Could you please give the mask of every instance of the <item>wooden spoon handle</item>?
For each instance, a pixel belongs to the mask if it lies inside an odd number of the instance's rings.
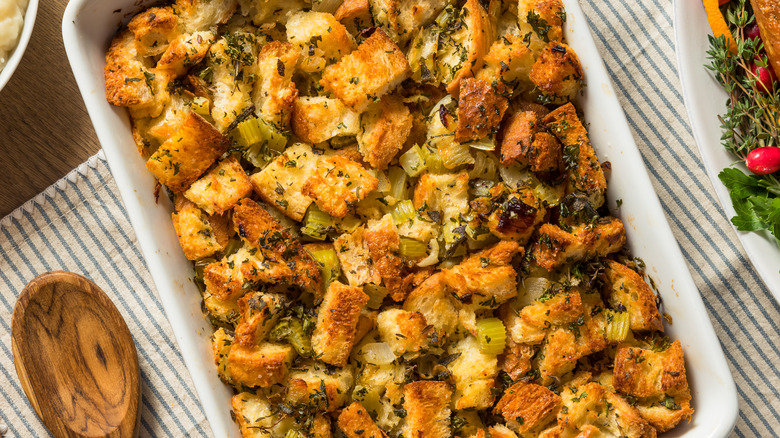
[[[103,291],[86,278],[72,273],[58,271],[42,274],[31,281],[23,290],[14,309],[12,324],[12,348],[16,370],[26,395],[42,421],[56,437],[136,437],[138,433],[140,398],[140,383],[136,350],[130,333],[120,313]]]

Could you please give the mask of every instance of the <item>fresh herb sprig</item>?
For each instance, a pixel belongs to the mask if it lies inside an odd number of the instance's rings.
[[[706,52],[712,64],[705,66],[711,70],[729,95],[726,113],[719,117],[723,133],[721,139],[723,146],[737,157],[739,162],[744,162],[749,152],[759,147],[770,146],[780,146],[780,85],[768,91],[761,88],[752,69],[753,65],[770,68],[760,39],[747,38],[747,28],[755,23],[755,18],[748,0],[733,0],[721,9],[733,35],[737,49],[735,55],[729,50],[730,46],[725,36],[709,37],[710,49]],[[732,202],[737,215],[730,220],[740,231],[756,231],[769,230],[780,245],[780,182],[775,175],[748,175],[738,168],[729,168],[723,170],[718,176],[730,192]]]

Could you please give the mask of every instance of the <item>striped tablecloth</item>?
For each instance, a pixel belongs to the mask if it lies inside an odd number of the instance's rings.
[[[624,1],[582,0],[584,8],[655,187],[718,333],[737,384],[741,408],[735,436],[775,436],[780,428],[780,360],[780,309],[749,263],[726,217],[720,210],[711,185],[700,162],[687,119],[676,69],[672,21],[672,3],[668,0]],[[137,343],[143,382],[142,436],[203,436],[211,434],[143,261],[135,243],[135,238],[104,159],[99,154],[0,222],[0,422],[9,426],[8,436],[44,436],[48,435],[23,395],[11,359],[10,320],[16,296],[26,282],[39,273],[60,268],[85,274],[103,287],[122,312]]]

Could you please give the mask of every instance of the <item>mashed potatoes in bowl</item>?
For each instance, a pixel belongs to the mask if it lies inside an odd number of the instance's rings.
[[[25,11],[27,7],[27,0],[0,0],[0,71],[4,68],[8,61],[9,57],[18,43],[23,28]]]

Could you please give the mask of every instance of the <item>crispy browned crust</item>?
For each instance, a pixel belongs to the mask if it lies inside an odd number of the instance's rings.
[[[532,368],[531,360],[535,354],[535,350],[533,346],[525,344],[520,344],[513,341],[511,337],[507,337],[507,346],[503,354],[498,357],[498,366],[510,376],[514,381],[526,375]],[[501,307],[507,308],[508,304]]]
[[[315,416],[314,421],[309,431],[309,432],[313,438],[332,438],[331,427],[331,420],[329,416],[320,413]]]
[[[562,144],[569,148],[576,147],[577,166],[567,170],[568,178],[568,184],[567,193],[578,191],[587,194],[593,206],[597,208],[603,204],[605,191],[607,185],[605,176],[590,142],[587,131],[577,116],[576,109],[569,103],[558,108],[545,117],[544,121],[551,133],[555,135]]]
[[[362,112],[370,103],[378,100],[409,75],[410,69],[407,59],[392,39],[385,34],[381,29],[376,29],[373,34],[362,43],[356,50],[342,58],[338,63],[328,66],[324,71],[320,84],[339,98],[355,111]],[[356,77],[361,79],[355,81]]]
[[[281,301],[279,297],[272,294],[267,294],[259,292],[253,292],[245,295],[238,300],[239,311],[241,316],[235,330],[235,343],[248,347],[259,344],[264,340],[266,335],[271,330],[278,319],[278,314],[281,308]]]
[[[412,312],[394,308],[386,310],[378,314],[377,321],[378,330],[383,340],[392,348],[396,355],[402,355],[408,353],[417,353],[427,346],[427,337],[425,331],[427,324],[425,317],[420,312]]]
[[[190,112],[174,136],[162,144],[146,163],[146,167],[157,177],[159,181],[176,193],[183,192],[205,172],[213,164],[215,160],[225,152],[229,146],[229,140],[213,127],[210,123],[194,112]]]
[[[552,270],[563,264],[598,256],[603,256],[617,251],[625,245],[626,239],[625,230],[621,221],[616,218],[604,218],[607,222],[580,226],[573,229],[571,233],[565,231],[558,226],[546,223],[539,228],[539,237],[532,247],[532,255],[536,264],[548,270]]]
[[[172,40],[160,59],[157,64],[157,69],[161,71],[165,70],[170,72],[174,76],[180,76],[187,72],[189,68],[199,63],[207,54],[211,45],[210,41],[214,38],[212,32],[203,32],[191,35],[183,34]]]
[[[495,195],[490,202],[495,207],[485,223],[492,234],[502,239],[516,241],[520,244],[525,244],[531,236],[539,224],[543,222],[547,211],[531,189],[527,187],[522,187],[510,192],[502,189],[504,185],[496,185],[490,192]]]
[[[381,220],[377,221],[369,222],[365,232],[364,237],[369,249],[370,256],[375,268],[379,273],[390,295],[396,296],[397,293],[405,296],[408,286],[401,276],[403,265],[403,260],[400,255],[399,251],[400,245],[400,238],[395,225],[390,215],[385,215]]]
[[[412,129],[413,119],[409,110],[398,95],[393,94],[384,97],[380,102],[370,105],[367,110],[362,116],[361,125],[361,131],[358,137],[359,148],[364,160],[376,169],[385,169],[389,163],[402,148]]]
[[[330,284],[319,309],[317,324],[312,336],[312,346],[319,359],[332,365],[345,366],[353,346],[358,319],[362,310],[369,298],[363,291],[362,287],[348,286],[336,281]]]
[[[303,194],[312,198],[321,210],[333,216],[341,218],[345,217],[349,211],[350,207],[367,196],[369,192],[376,189],[378,182],[377,178],[368,173],[365,168],[358,163],[345,157],[336,155],[320,161],[316,169],[303,185],[302,190]]]
[[[292,346],[266,343],[264,344],[247,347],[237,344],[232,346],[228,358],[228,372],[234,382],[249,387],[259,386],[268,387],[283,382],[295,355],[295,351]]]
[[[165,50],[166,46],[171,39],[175,37],[177,30],[178,19],[171,6],[166,7],[152,7],[134,16],[128,24],[127,27],[134,35],[136,46],[140,53],[146,56],[152,56],[161,53]]]
[[[456,297],[463,303],[473,303],[488,302],[492,305],[500,304],[513,297],[517,294],[516,285],[516,272],[511,265],[511,261],[514,256],[523,254],[524,249],[515,242],[511,241],[501,241],[493,246],[472,254],[458,265],[442,271],[444,283],[451,289]]]
[[[298,240],[293,237],[289,230],[282,226],[272,215],[256,202],[248,198],[243,198],[233,209],[233,218],[235,230],[248,244],[257,249],[265,258],[265,262],[278,272],[275,276],[278,282],[291,283],[311,292],[316,296],[321,296],[323,285],[318,263],[314,261]]]
[[[465,18],[465,23],[468,27],[470,34],[470,46],[466,60],[461,64],[461,68],[454,76],[452,80],[446,87],[448,93],[457,97],[460,90],[460,84],[462,80],[473,76],[474,72],[478,71],[482,66],[484,57],[495,39],[495,26],[488,12],[482,5],[481,0],[467,0],[462,8],[462,13]],[[491,2],[491,4],[496,4],[496,2]]]
[[[172,214],[172,222],[184,254],[189,260],[196,260],[213,254],[223,249],[226,242],[223,243],[216,239],[211,225],[205,213],[193,205],[190,205]]]
[[[664,329],[661,317],[656,304],[656,297],[648,285],[640,275],[626,266],[614,261],[607,261],[608,269],[605,271],[609,286],[609,301],[612,307],[624,306],[629,313],[630,325],[631,330],[642,330],[663,331]]]
[[[768,56],[769,61],[776,74],[780,77],[780,4],[773,0],[750,0],[760,32],[761,37]]]
[[[106,65],[104,69],[106,93],[106,99],[113,105],[133,108],[137,110],[154,107],[149,116],[156,117],[162,110],[162,104],[156,105],[151,82],[147,83],[145,73],[152,73],[146,69],[138,58],[133,33],[126,29],[114,36],[106,55]]]
[[[403,436],[407,438],[447,438],[451,437],[450,424],[450,400],[452,396],[452,389],[447,382],[439,381],[417,381],[406,384],[403,389],[404,399],[403,406],[407,413],[403,428]]]
[[[489,82],[473,78],[465,78],[460,83],[460,91],[458,101],[458,120],[454,140],[461,143],[473,140],[478,140],[496,131],[503,118],[504,114],[508,107],[508,100],[499,94]]]
[[[249,178],[237,159],[232,155],[220,162],[202,177],[193,183],[183,195],[196,204],[209,214],[222,214],[230,209],[241,199],[249,195],[252,191],[252,186]]]
[[[348,438],[386,438],[386,434],[378,427],[366,410],[359,402],[354,402],[342,411],[338,418],[338,426]]]
[[[409,294],[406,298],[403,306],[404,310],[419,312],[423,314],[427,323],[433,326],[435,333],[435,337],[432,333],[432,341],[443,340],[447,335],[451,333],[457,323],[457,314],[458,310],[453,301],[450,293],[444,282],[442,273],[435,273],[429,277],[415,288]]]
[[[533,172],[545,172],[561,170],[563,166],[562,157],[562,147],[555,137],[541,129],[543,127],[539,116],[535,111],[516,111],[503,125],[500,133],[501,141],[500,157],[502,164],[507,165],[515,163],[529,166]]]
[[[529,77],[531,81],[541,92],[550,96],[556,102],[560,103],[572,100],[580,89],[583,77],[582,69],[577,55],[570,47],[563,43],[552,41],[542,51],[532,67]]]
[[[673,396],[689,392],[682,347],[679,341],[674,341],[666,351],[658,352],[635,347],[624,347],[619,349],[615,357],[615,363],[613,385],[618,391],[638,397],[657,397],[666,394]]]
[[[223,262],[215,262],[208,265],[204,268],[204,282],[208,291],[215,298],[220,301],[225,302],[238,297],[246,291],[243,288],[243,279],[234,275],[233,270],[228,267],[227,263]]]
[[[335,18],[341,22],[352,34],[356,33],[360,30],[368,27],[372,24],[373,20],[370,12],[368,0],[345,0],[334,13]]]
[[[521,381],[514,384],[508,388],[493,409],[493,413],[501,415],[506,419],[507,425],[517,432],[522,433],[539,428],[553,419],[561,405],[561,397],[544,387],[533,383],[526,383]]]

